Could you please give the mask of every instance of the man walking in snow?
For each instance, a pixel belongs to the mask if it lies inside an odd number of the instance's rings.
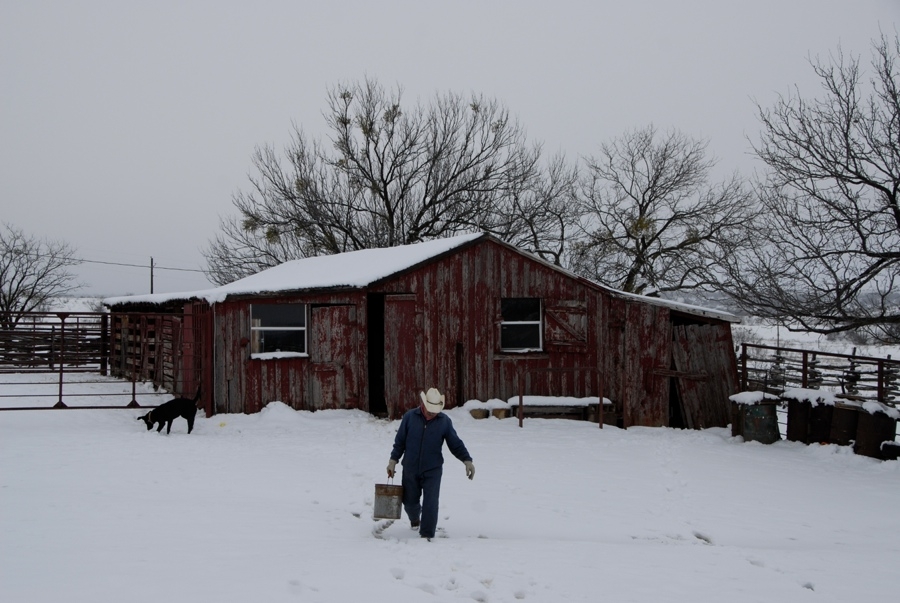
[[[450,418],[443,412],[445,397],[434,387],[426,392],[420,392],[421,404],[416,408],[407,412],[403,417],[396,435],[387,470],[388,476],[393,477],[397,463],[402,459],[403,505],[413,529],[419,528],[420,537],[430,539],[435,536],[438,514],[438,504],[443,463],[442,448],[445,440],[451,453],[465,464],[467,478],[474,478],[474,464],[464,444],[455,431]]]

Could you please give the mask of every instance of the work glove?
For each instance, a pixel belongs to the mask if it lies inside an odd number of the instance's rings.
[[[475,471],[474,465],[472,461],[465,461],[466,475],[471,481],[474,477]]]
[[[395,468],[397,464],[397,461],[393,459],[390,459],[387,468],[387,474],[389,478],[393,478],[395,474]]]

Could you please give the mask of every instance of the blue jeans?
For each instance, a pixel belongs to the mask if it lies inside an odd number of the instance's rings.
[[[433,538],[437,527],[440,487],[442,475],[442,466],[417,474],[405,468],[402,475],[403,497],[403,506],[411,522],[420,521],[420,528],[419,532],[422,537]]]

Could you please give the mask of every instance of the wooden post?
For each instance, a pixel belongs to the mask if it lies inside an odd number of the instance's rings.
[[[108,375],[109,371],[110,341],[110,334],[109,315],[105,313],[101,315],[100,355],[100,373],[104,376]]]
[[[523,407],[524,387],[524,374],[521,365],[517,366],[518,388],[519,395],[518,412],[519,427],[522,428],[523,426],[524,411]]]
[[[808,387],[808,354],[805,350],[802,354],[802,364],[801,387],[804,389]]]
[[[747,353],[747,346],[746,342],[741,344],[742,351],[741,354],[741,364],[742,368],[741,375],[741,391],[747,391],[748,381]]]

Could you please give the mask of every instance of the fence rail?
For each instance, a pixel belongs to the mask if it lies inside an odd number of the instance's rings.
[[[103,379],[91,378],[83,372],[76,375],[74,380],[65,380],[73,375],[64,371],[58,375],[46,373],[46,380],[39,379],[40,375],[34,373],[26,374],[31,380],[8,380],[13,377],[10,373],[0,374],[0,411],[25,410],[150,408],[155,407],[161,393],[156,391],[151,391],[152,385],[135,381],[119,381],[112,378]],[[106,399],[117,402],[108,404],[84,403],[85,399]],[[109,386],[118,382],[122,386],[119,392]],[[8,406],[8,400],[14,400],[14,406]],[[104,386],[96,389],[97,385]]]
[[[19,316],[0,312],[0,374],[34,375],[52,373],[55,378],[52,387],[47,380],[33,383],[44,386],[30,392],[8,393],[15,390],[4,386],[0,392],[0,408],[10,410],[3,398],[39,399],[56,398],[55,408],[89,408],[79,403],[71,405],[63,401],[88,396],[117,396],[121,399],[126,393],[79,393],[79,384],[88,384],[83,375],[73,379],[77,373],[93,373],[100,377],[111,376],[131,384],[128,406],[94,406],[90,408],[123,408],[139,406],[138,396],[154,395],[136,384],[146,384],[174,395],[194,394],[201,382],[204,359],[201,355],[202,349],[196,342],[202,338],[200,331],[207,323],[197,320],[185,321],[180,315],[161,313],[31,312]],[[26,382],[14,378],[14,382],[0,384],[28,386]],[[16,408],[47,408],[43,406],[21,406]]]
[[[67,372],[96,372],[106,374],[108,367],[109,345],[109,314],[89,312],[30,312],[18,317],[5,313],[0,313],[0,373],[53,372],[64,364]]]
[[[791,388],[820,389],[830,391],[840,398],[857,401],[877,401],[896,408],[900,399],[900,361],[890,357],[882,358],[823,352],[744,343],[741,348],[739,362],[742,391],[764,391],[778,395]]]

